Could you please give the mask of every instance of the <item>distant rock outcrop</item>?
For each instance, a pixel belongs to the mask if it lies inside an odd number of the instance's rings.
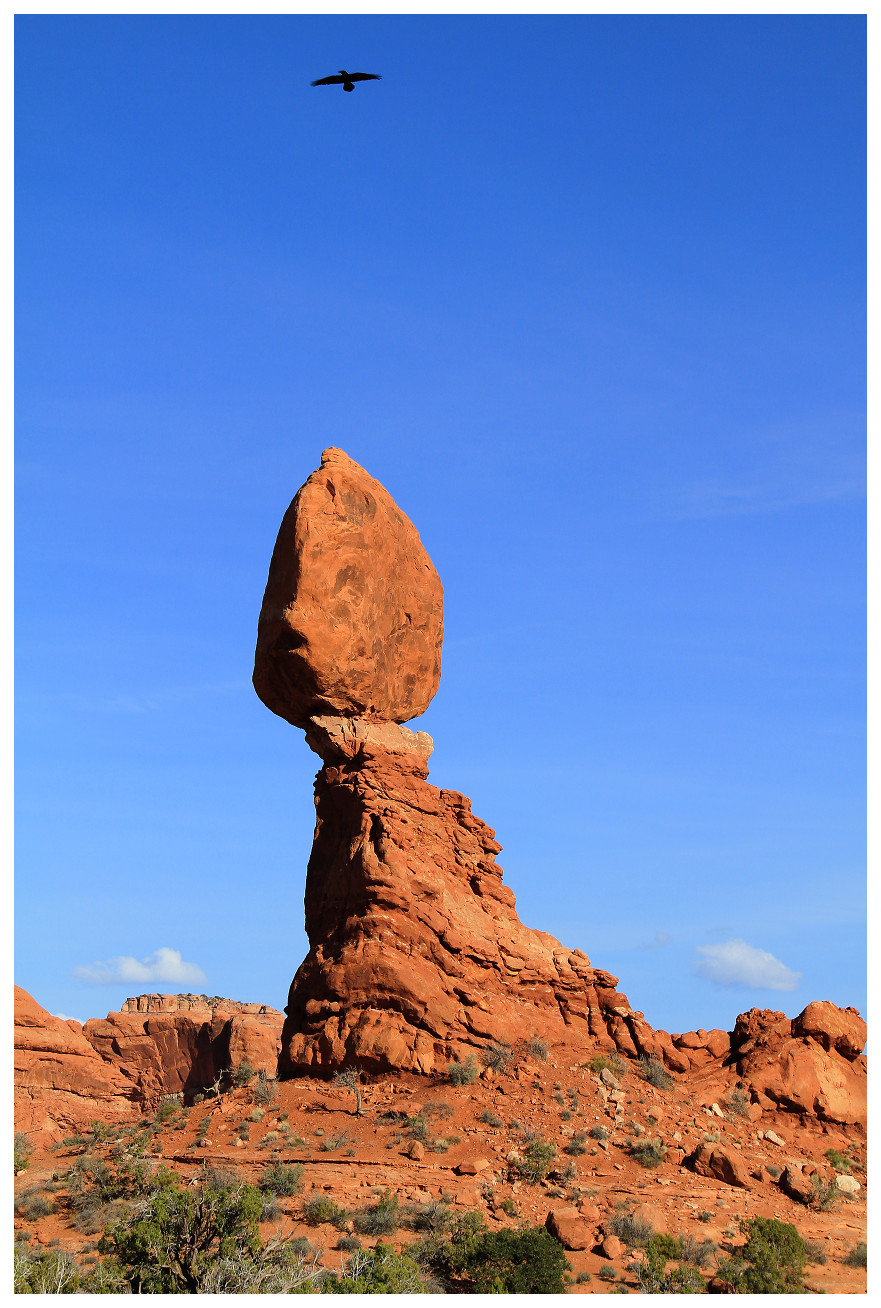
[[[68,1132],[86,1128],[92,1120],[115,1121],[128,1117],[137,1098],[136,1089],[117,1067],[104,1060],[84,1036],[78,1023],[52,1016],[25,991],[16,985],[14,989],[14,1019],[15,1129],[35,1136],[44,1135],[54,1139]]]
[[[187,1098],[213,1084],[221,1070],[233,1070],[244,1063],[273,1077],[276,1073],[283,1014],[267,1006],[187,994],[183,995],[146,995],[126,1000],[121,1011],[109,1013],[106,1019],[88,1020],[83,1029],[84,1036],[107,1063],[119,1069],[120,1073],[134,1084],[139,1102],[150,1105],[165,1095],[181,1093]]]

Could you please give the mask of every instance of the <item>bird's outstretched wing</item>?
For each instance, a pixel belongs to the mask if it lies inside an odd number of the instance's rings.
[[[335,84],[343,84],[347,79],[338,75],[332,75],[311,82],[312,86]]]
[[[381,80],[381,75],[362,73],[361,72],[349,74],[348,80],[354,82],[364,80]]]

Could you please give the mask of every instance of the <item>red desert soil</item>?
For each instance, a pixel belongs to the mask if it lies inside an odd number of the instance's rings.
[[[618,1283],[635,1292],[637,1280],[627,1268],[640,1254],[610,1241],[600,1247],[616,1215],[633,1209],[660,1231],[713,1240],[720,1251],[741,1240],[738,1220],[758,1215],[792,1222],[814,1250],[805,1281],[815,1293],[866,1293],[866,1273],[841,1261],[866,1235],[865,1149],[862,1132],[766,1110],[745,1117],[706,1107],[699,1089],[682,1076],[664,1091],[643,1081],[632,1063],[608,1085],[588,1067],[573,1062],[565,1047],[554,1047],[546,1061],[517,1049],[507,1069],[485,1070],[473,1085],[453,1086],[445,1076],[383,1075],[362,1079],[363,1116],[356,1116],[353,1092],[309,1076],[269,1085],[272,1102],[263,1108],[255,1104],[256,1079],[185,1109],[171,1100],[175,1115],[157,1125],[155,1112],[114,1126],[105,1140],[51,1145],[47,1135],[38,1135],[29,1168],[16,1178],[16,1194],[47,1185],[55,1212],[32,1221],[18,1216],[14,1225],[42,1247],[55,1242],[79,1258],[94,1259],[103,1213],[95,1217],[92,1230],[76,1230],[63,1179],[84,1151],[108,1159],[118,1143],[145,1138],[148,1159],[173,1168],[186,1183],[195,1184],[205,1166],[231,1170],[254,1184],[268,1163],[302,1163],[303,1183],[299,1195],[278,1201],[278,1215],[261,1229],[264,1238],[280,1227],[285,1236],[305,1236],[322,1251],[321,1264],[337,1270],[346,1255],[336,1247],[345,1230],[307,1224],[303,1207],[310,1197],[323,1196],[351,1211],[365,1208],[387,1189],[398,1195],[402,1204],[425,1204],[445,1196],[455,1211],[480,1210],[492,1228],[542,1223],[557,1211],[556,1227],[571,1248],[572,1293],[607,1293],[613,1282],[598,1278],[602,1267],[614,1269]],[[837,1174],[823,1155],[831,1148],[849,1156],[859,1189],[853,1196],[842,1193],[825,1212],[786,1196],[772,1178],[772,1169],[829,1180]],[[555,1172],[535,1186],[519,1178],[515,1163],[532,1131],[556,1146]],[[737,1158],[748,1188],[692,1172],[682,1161],[704,1143],[710,1152]],[[667,1152],[659,1167],[647,1170],[629,1152],[636,1140],[659,1138]],[[399,1248],[417,1236],[404,1230],[384,1239]],[[589,1134],[601,1126],[609,1133],[604,1141]],[[715,1256],[702,1271],[712,1277]]]

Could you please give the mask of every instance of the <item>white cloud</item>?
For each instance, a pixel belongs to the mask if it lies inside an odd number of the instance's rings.
[[[801,973],[793,971],[770,953],[756,948],[739,939],[731,939],[719,944],[696,947],[696,953],[701,956],[694,963],[694,972],[699,976],[721,986],[742,986],[774,990],[789,991],[796,989],[801,979]]]
[[[205,975],[196,964],[183,961],[180,951],[161,946],[153,955],[140,961],[128,956],[120,956],[88,966],[79,966],[74,969],[74,975],[80,979],[95,985],[128,984],[150,984],[159,983],[179,985],[202,985],[206,979]]]
[[[83,1025],[80,1019],[72,1017],[69,1015],[62,1013],[56,1013],[52,1016],[63,1021],[76,1021]]]

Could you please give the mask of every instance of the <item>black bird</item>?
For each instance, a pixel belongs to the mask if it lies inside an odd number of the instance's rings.
[[[311,86],[342,84],[345,92],[352,92],[354,88],[354,83],[358,81],[371,80],[381,80],[381,75],[363,73],[359,72],[349,73],[344,70],[339,70],[339,75],[325,77],[312,82]]]

